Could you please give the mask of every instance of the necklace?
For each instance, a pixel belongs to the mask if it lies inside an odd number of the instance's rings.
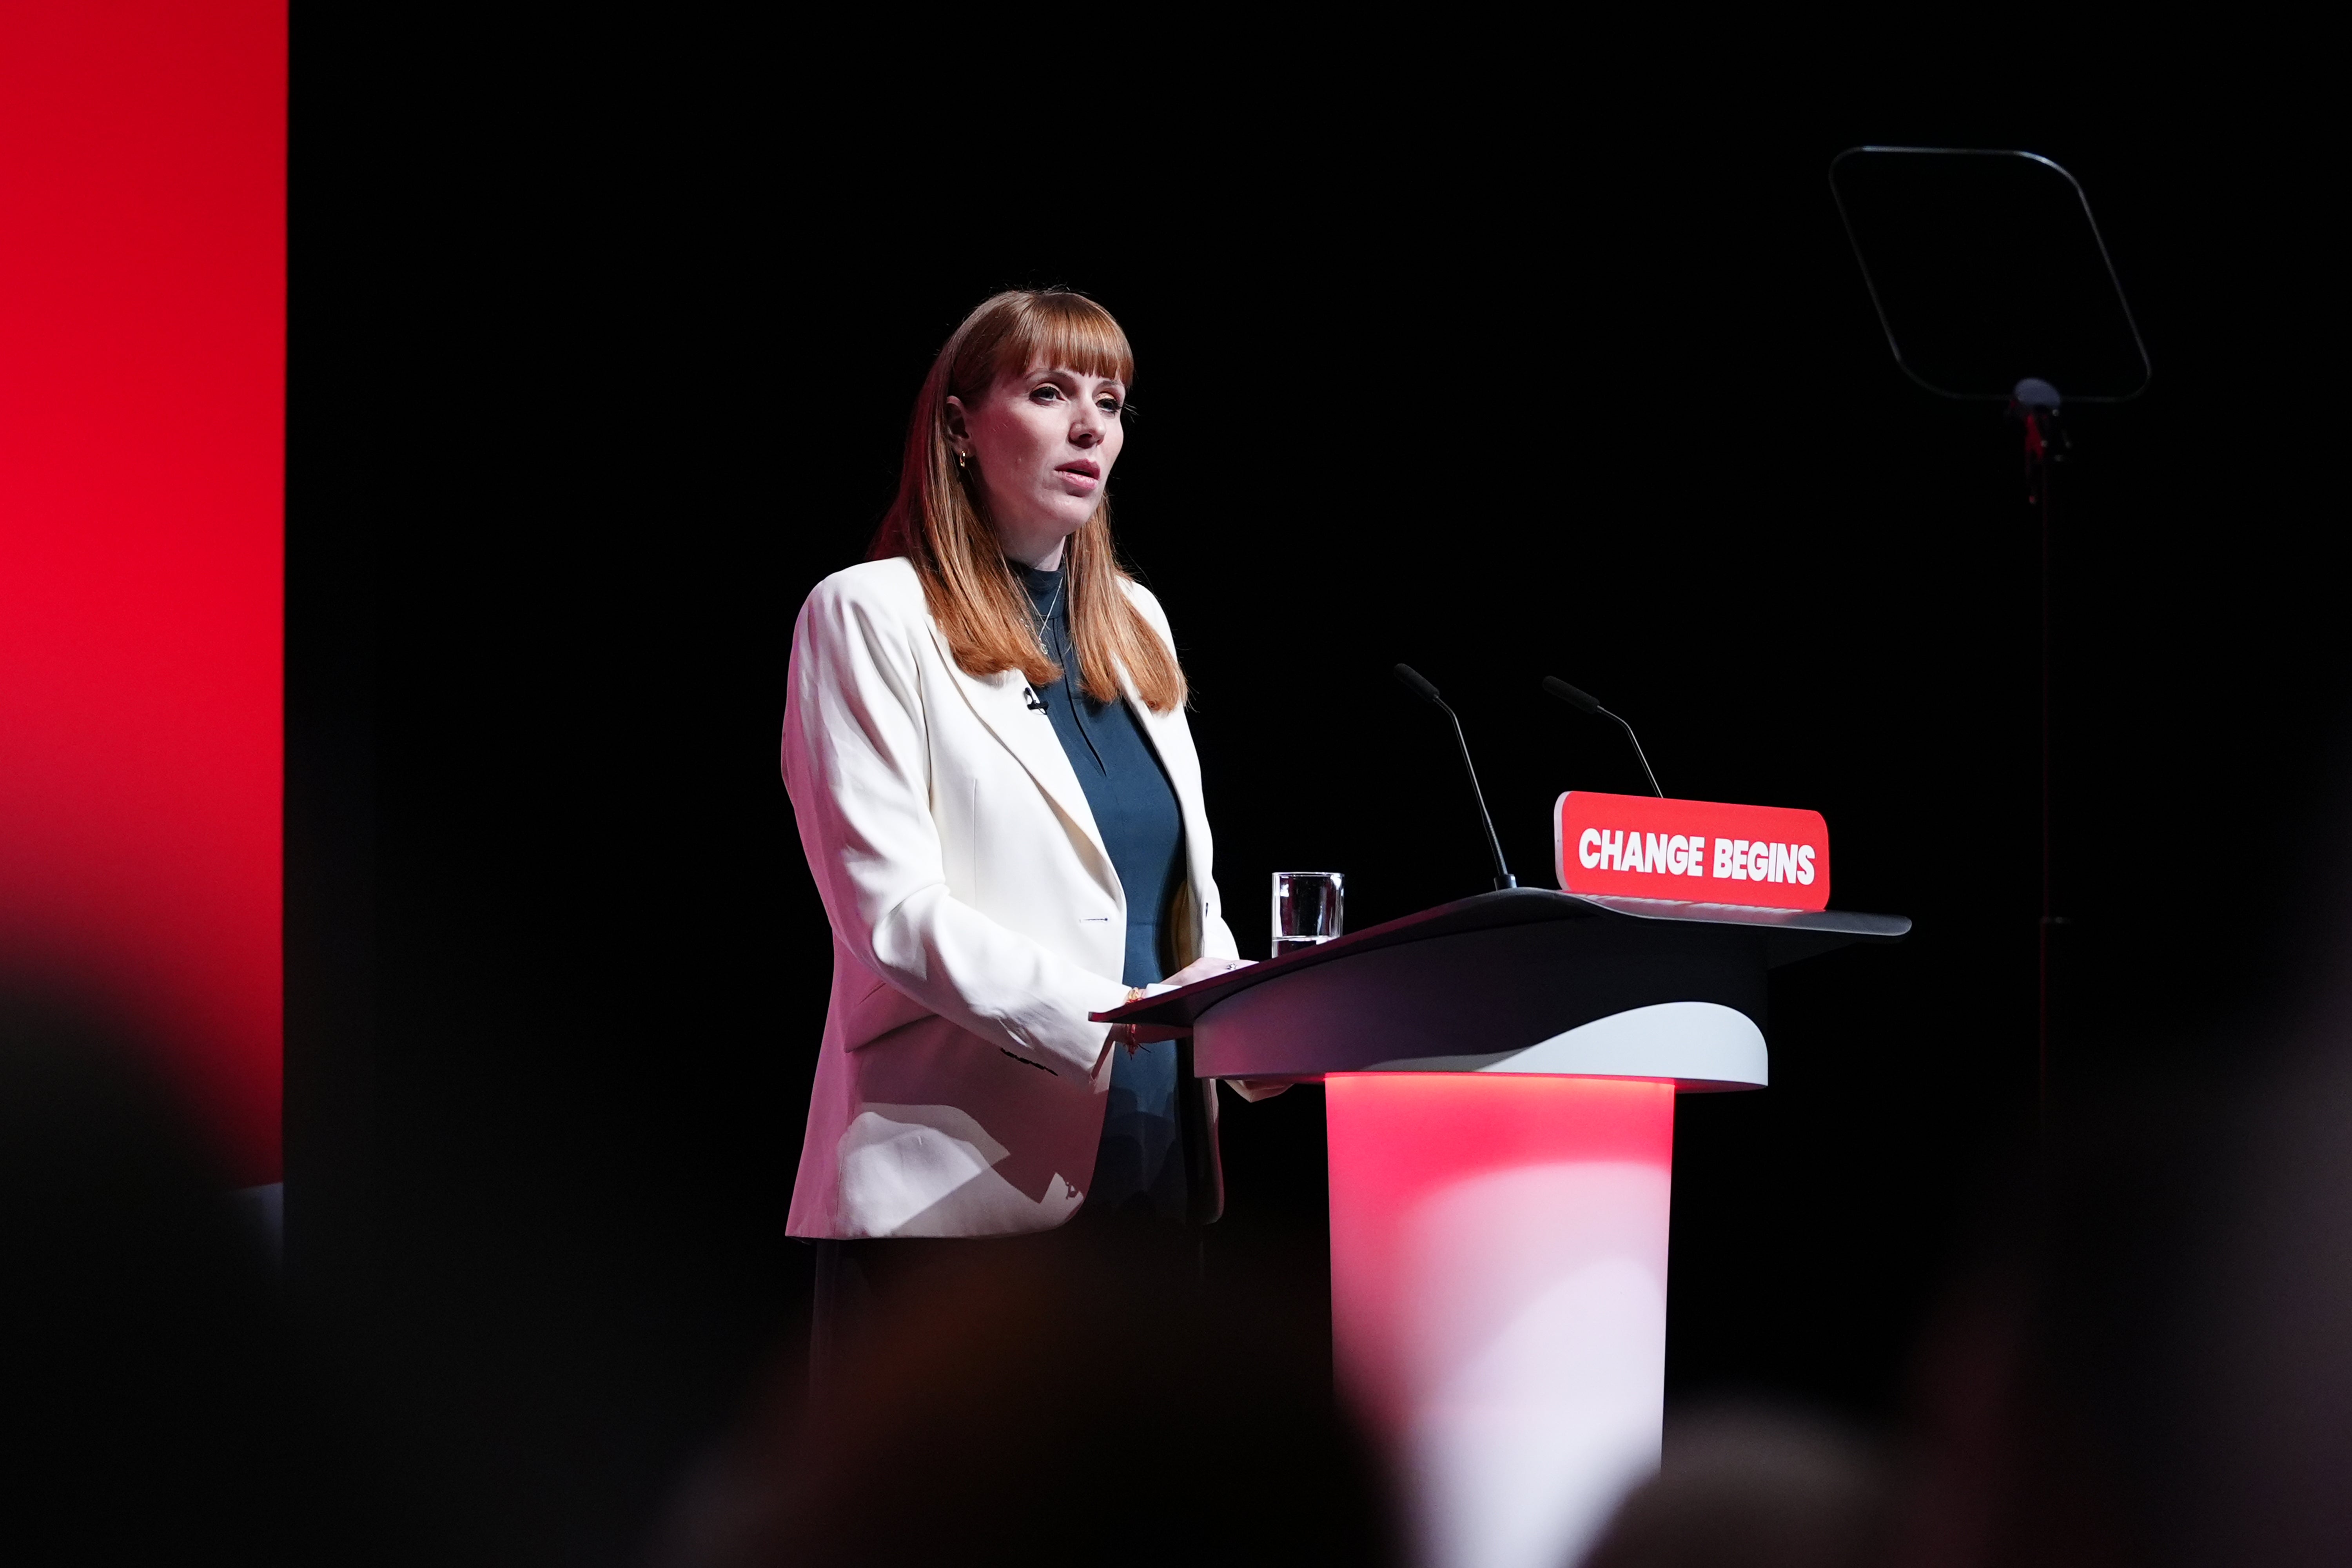
[[[1033,615],[1036,616],[1034,630],[1041,645],[1051,641],[1053,646],[1050,651],[1059,663],[1060,638],[1050,635],[1055,630],[1055,615],[1067,581],[1066,573],[1057,574],[1054,592],[1042,613],[1038,612],[1033,601],[1029,601],[1024,588],[1024,599],[1030,605]]]
[[[1041,647],[1052,643],[1048,657],[1066,668],[1066,660],[1061,657],[1061,638],[1048,636],[1055,626],[1055,618],[1067,578],[1066,572],[1057,574],[1054,592],[1041,615],[1028,592],[1024,577],[1022,587],[1022,602],[1032,616],[1032,629]],[[1034,711],[1045,712],[1047,709],[1044,696],[1024,683],[1024,694],[1027,708]]]

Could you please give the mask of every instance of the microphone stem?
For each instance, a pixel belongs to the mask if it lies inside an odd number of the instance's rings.
[[[1459,752],[1477,806],[1495,869],[1495,888],[1498,890],[1518,887],[1516,879],[1509,873],[1479,784],[1458,717],[1449,706],[1439,700],[1436,704],[1445,712],[1454,730]]]
[[[1602,708],[1602,712],[1623,730],[1643,768],[1654,795],[1664,799],[1664,794],[1648,762],[1633,728],[1628,721]]]

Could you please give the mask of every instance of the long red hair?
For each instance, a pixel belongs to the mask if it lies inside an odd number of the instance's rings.
[[[898,491],[868,551],[869,560],[905,556],[919,573],[929,609],[961,668],[978,677],[1018,668],[1034,687],[1059,681],[1064,672],[1038,641],[1025,592],[1003,556],[976,472],[960,468],[948,433],[947,401],[952,395],[970,407],[1001,377],[1040,366],[1132,383],[1133,358],[1127,338],[1108,310],[1081,293],[1052,289],[1000,292],[975,308],[942,347],[924,382],[913,413]],[[1081,687],[1093,700],[1106,702],[1119,697],[1121,670],[1137,697],[1156,712],[1171,711],[1185,701],[1186,683],[1175,656],[1129,599],[1111,535],[1108,495],[1064,548],[1073,641]]]

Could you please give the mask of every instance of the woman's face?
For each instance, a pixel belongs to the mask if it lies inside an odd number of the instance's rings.
[[[1047,570],[1059,565],[1064,542],[1096,510],[1123,443],[1124,385],[1118,381],[1057,368],[1034,367],[1021,374],[1002,376],[970,405],[951,395],[947,402],[950,440],[976,470],[1005,552],[1013,559]]]

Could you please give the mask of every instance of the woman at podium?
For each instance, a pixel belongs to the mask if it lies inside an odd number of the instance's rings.
[[[1003,1236],[1049,1230],[1084,1211],[1211,1218],[1218,1201],[1211,1087],[1180,1073],[1179,1047],[1088,1020],[1167,977],[1197,978],[1239,963],[1219,907],[1198,761],[1184,715],[1185,680],[1159,602],[1118,566],[1106,503],[1133,364],[1128,339],[1104,307],[1073,291],[1003,292],[976,308],[942,347],[918,395],[898,493],[865,563],[826,578],[805,601],[793,631],[782,770],[834,937],[833,984],[790,1217],[790,1234],[813,1238]]]

